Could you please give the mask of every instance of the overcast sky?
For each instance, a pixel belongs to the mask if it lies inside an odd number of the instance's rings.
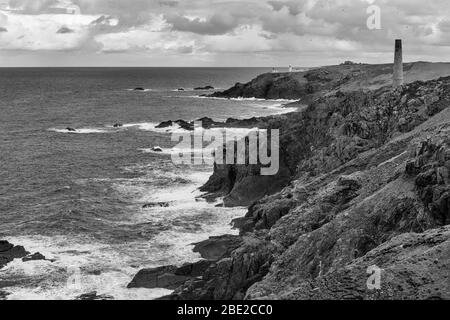
[[[379,62],[390,62],[393,58],[394,38],[403,38],[405,60],[450,61],[450,0],[275,0],[271,1],[259,0],[222,1],[218,0],[6,0],[0,0],[0,66],[267,66],[313,66],[339,63],[345,60],[374,63]],[[369,16],[367,10],[370,5],[377,5],[381,10],[381,29],[369,29],[366,22]]]

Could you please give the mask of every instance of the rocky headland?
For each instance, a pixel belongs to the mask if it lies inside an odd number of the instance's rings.
[[[212,238],[194,246],[204,260],[183,267],[185,279],[176,278],[167,288],[176,290],[163,299],[450,299],[450,87],[450,64],[418,63],[405,64],[406,85],[394,90],[390,86],[392,65],[347,65],[318,68],[303,73],[262,75],[247,84],[238,84],[227,91],[212,94],[217,97],[251,97],[281,99],[298,99],[307,106],[294,113],[259,119],[259,127],[280,129],[280,169],[275,176],[259,176],[259,165],[216,165],[212,176],[202,189],[211,196],[223,197],[226,206],[249,206],[247,215],[232,222],[241,235]],[[154,287],[158,277],[180,276],[180,272],[174,265],[157,270],[147,270],[150,285],[140,284],[136,286]],[[368,269],[375,266],[381,270],[380,288],[367,287]],[[132,283],[145,278],[138,274]]]

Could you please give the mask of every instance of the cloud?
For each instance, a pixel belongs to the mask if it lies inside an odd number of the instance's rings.
[[[1,27],[0,28],[0,32],[8,32],[7,28]]]
[[[69,28],[65,26],[62,27],[57,30],[58,35],[59,34],[63,34],[72,33],[76,32],[74,30]]]
[[[405,60],[413,58],[447,60],[450,55],[450,20],[446,17],[450,9],[450,0],[423,1],[419,0],[259,0],[196,0],[186,1],[164,0],[134,0],[130,2],[122,0],[6,0],[8,5],[0,6],[0,27],[5,29],[0,38],[0,46],[3,51],[14,50],[39,52],[76,50],[81,52],[79,56],[108,54],[108,58],[116,54],[145,56],[151,61],[157,57],[163,59],[165,55],[206,59],[224,59],[238,63],[247,55],[252,63],[259,61],[273,64],[283,61],[301,64],[305,61],[328,62],[348,57],[354,60],[372,61],[390,60],[394,38],[404,38]],[[380,7],[382,27],[379,31],[368,29],[366,23],[370,2]]]
[[[279,11],[283,9],[283,8],[287,8],[289,13],[290,14],[294,16],[298,15],[301,11],[300,10],[299,3],[295,1],[268,1],[268,3],[275,11]]]
[[[230,32],[239,26],[239,21],[231,15],[227,14],[221,14],[219,13],[205,19],[196,18],[192,19],[176,14],[169,14],[164,16],[166,21],[172,26],[172,30],[180,31],[191,32],[204,35],[221,35]]]
[[[160,6],[165,6],[173,8],[174,7],[178,6],[179,2],[177,1],[159,1]]]

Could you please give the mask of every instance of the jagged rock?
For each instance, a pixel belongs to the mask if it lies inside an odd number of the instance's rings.
[[[123,124],[119,123],[115,123],[113,126],[114,128],[118,128],[123,127]]]
[[[0,240],[0,268],[4,267],[6,264],[12,261],[17,258],[22,258],[30,254],[29,252],[24,249],[24,247],[20,246],[15,246],[4,240]]]
[[[22,259],[23,262],[31,261],[42,260],[47,260],[45,256],[38,252],[31,255],[29,255],[23,258]]]
[[[243,244],[230,255],[212,264],[204,273],[202,278],[198,279],[191,279],[175,290],[172,294],[160,299],[175,300],[208,299],[221,299],[225,300],[234,299],[242,299],[248,287],[254,283],[261,280],[268,271],[269,267],[273,260],[273,256],[276,249],[270,242],[254,237],[249,238],[245,238]]]
[[[227,235],[223,235],[225,236],[211,237],[204,241],[194,244],[193,252],[199,252],[202,258],[212,261],[216,261],[226,256],[229,256],[230,252],[237,248],[241,244],[242,240],[241,236]]]
[[[205,271],[211,264],[211,262],[207,260],[199,260],[198,262],[192,263],[188,263],[176,269],[174,272],[175,275],[181,276],[198,277],[203,275]]]
[[[0,300],[6,300],[7,296],[11,294],[9,293],[4,291],[0,291]]]
[[[185,275],[185,271],[188,267],[185,266],[180,272],[177,267],[173,266],[165,266],[161,267],[140,270],[134,277],[132,281],[128,284],[127,288],[157,288],[174,289],[178,287],[184,283],[188,280],[192,278],[190,275]],[[192,271],[194,268],[192,266]],[[197,269],[194,270],[197,272]]]
[[[76,297],[75,300],[114,300],[114,297],[107,295],[98,295],[96,291],[93,291]]]
[[[143,205],[142,209],[143,208],[144,209],[158,207],[169,207],[170,205],[170,203],[168,202],[152,202],[154,203],[150,203]]]
[[[77,130],[71,127],[67,127],[66,130],[70,132],[76,132]]]
[[[330,272],[313,279],[307,279],[299,284],[295,289],[287,290],[281,294],[273,295],[264,286],[256,285],[247,292],[247,299],[311,299],[342,300],[354,299],[359,300],[363,299],[372,300],[376,299],[415,300],[450,300],[450,232],[450,227],[427,231],[422,234],[406,233],[394,238],[371,251],[342,268]],[[367,283],[374,284],[369,278],[373,271],[370,267],[380,268],[379,288],[368,286]]]

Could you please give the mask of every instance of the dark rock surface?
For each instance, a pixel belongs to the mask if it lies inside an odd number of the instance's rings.
[[[75,300],[83,300],[87,301],[98,300],[114,300],[114,297],[107,295],[98,295],[96,291],[95,291],[84,294],[83,294],[75,298]]]
[[[141,87],[138,87],[134,88],[134,91],[144,91],[145,89]]]
[[[9,295],[11,294],[5,291],[1,291],[0,289],[0,300],[6,300],[8,296]]]
[[[42,260],[47,260],[45,256],[38,252],[31,255],[29,255],[23,258],[22,259],[23,262],[31,261]]]
[[[0,269],[10,262],[17,258],[22,258],[30,254],[28,251],[26,251],[24,247],[20,246],[15,246],[7,241],[3,240],[0,240]]]
[[[170,203],[168,202],[151,202],[153,203],[149,203],[142,206],[143,209],[149,208],[160,207],[169,207],[170,205]]]
[[[229,256],[232,251],[238,247],[239,247],[242,242],[242,238],[238,236],[228,235],[223,235],[225,236],[212,237],[199,243],[195,243],[193,251],[199,253],[205,259],[212,261],[216,261],[221,259],[221,258]]]
[[[214,90],[214,87],[210,85],[209,85],[202,87],[197,87],[193,89],[195,90]]]
[[[201,260],[195,263],[189,263],[180,267],[172,266],[167,266],[145,269],[140,270],[135,276],[132,281],[128,284],[128,288],[156,288],[175,289],[189,280],[201,276],[211,263],[205,260]]]
[[[173,120],[164,121],[157,125],[156,128],[167,128],[177,124],[183,129],[191,131],[195,129],[195,122],[201,122],[201,126],[205,129],[218,128],[249,128],[262,127],[266,126],[267,120],[273,117],[262,118],[258,118],[254,117],[249,119],[236,119],[230,118],[223,122],[215,121],[208,117],[203,117],[194,121],[188,122],[184,120],[180,120],[172,121]]]

